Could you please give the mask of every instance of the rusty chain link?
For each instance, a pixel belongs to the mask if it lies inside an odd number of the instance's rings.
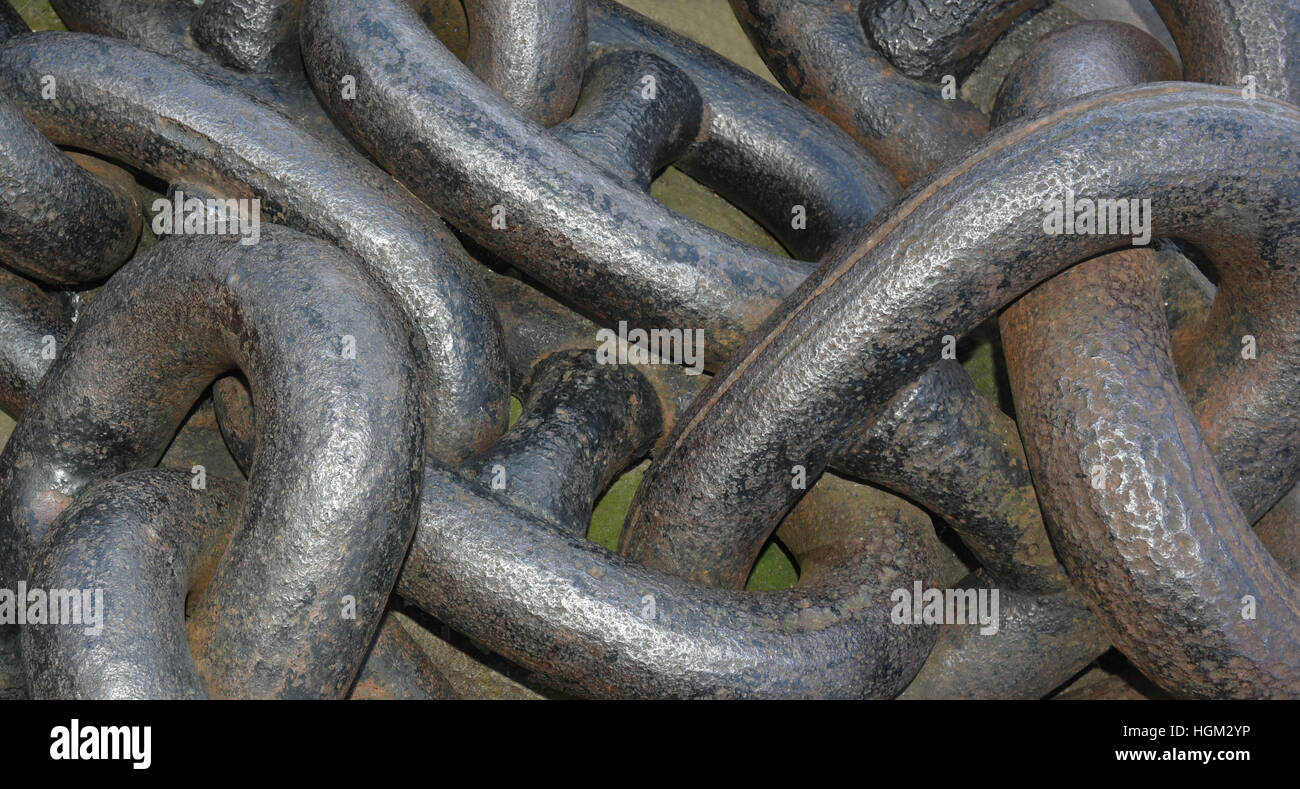
[[[17,420],[0,457],[0,635],[19,642],[26,694],[40,698],[451,698],[473,694],[431,643],[453,640],[502,682],[592,698],[1040,698],[1060,692],[1113,648],[1165,694],[1208,697],[1300,697],[1300,107],[1300,9],[1293,0],[1153,0],[1178,52],[1143,30],[1034,0],[728,0],[735,17],[783,89],[613,0],[463,0],[396,0],[51,0],[70,32],[34,32],[0,0],[0,409]],[[748,243],[672,208],[653,186],[671,166],[751,217],[772,243]],[[613,551],[587,537],[595,506],[612,483],[649,459]],[[973,382],[956,350],[972,333],[995,334],[1005,367],[1004,398]],[[745,588],[762,554],[785,550],[797,581],[765,592]],[[92,626],[63,626],[70,593]],[[468,28],[460,50],[445,31]]]

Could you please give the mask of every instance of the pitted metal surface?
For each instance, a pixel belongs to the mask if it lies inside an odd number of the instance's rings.
[[[80,284],[104,279],[133,253],[141,229],[141,213],[132,192],[120,185],[120,180],[99,178],[59,150],[25,119],[18,106],[0,95],[0,264],[45,283]]]
[[[218,479],[200,491],[193,487],[191,474],[181,468],[131,471],[92,486],[50,528],[56,536],[45,542],[33,562],[30,582],[54,589],[95,589],[103,591],[103,622],[114,623],[94,633],[92,628],[25,629],[23,654],[32,697],[94,699],[204,698],[208,697],[189,647],[184,622],[187,599],[198,600],[206,591],[239,523],[245,486]],[[446,681],[390,614],[385,615],[349,698],[446,698],[452,695]]]
[[[399,300],[408,320],[423,336],[430,448],[441,457],[457,460],[491,442],[505,427],[509,383],[500,369],[500,328],[467,255],[438,219],[392,179],[340,145],[317,137],[275,110],[184,65],[111,39],[81,34],[39,33],[12,41],[0,51],[0,85],[59,143],[87,148],[131,164],[163,179],[200,184],[221,198],[259,198],[267,218],[324,237],[358,255]],[[40,97],[43,74],[65,86],[53,101]]]
[[[938,82],[946,75],[965,76],[973,67],[976,61],[1011,24],[1019,16],[1034,6],[1039,0],[943,0],[937,3],[929,0],[864,0],[859,7],[863,27],[873,44],[891,63],[908,76]]]
[[[413,489],[422,465],[419,397],[409,335],[392,305],[354,259],[326,243],[269,224],[255,247],[216,237],[170,239],[135,260],[98,295],[44,381],[0,458],[3,576],[7,584],[26,577],[29,557],[49,526],[89,483],[156,462],[189,406],[217,375],[236,366],[247,374],[258,402],[260,442],[252,464],[245,516],[195,614],[194,641],[200,646],[199,671],[210,691],[222,695],[342,695],[357,668],[351,658],[365,653],[414,527]],[[129,304],[158,316],[149,324],[134,322]],[[351,619],[331,615],[351,597],[358,613]],[[238,619],[217,614],[230,608],[263,613]],[[348,336],[364,351],[351,359],[342,350]],[[375,440],[395,424],[401,425],[400,439]]]
[[[982,149],[933,179],[944,188],[918,191],[877,228],[876,235],[841,265],[824,267],[791,301],[790,312],[771,319],[768,337],[734,358],[679,421],[638,494],[628,525],[627,554],[659,567],[714,584],[736,583],[736,569],[753,557],[777,518],[799,495],[783,482],[792,463],[820,470],[856,415],[874,413],[888,396],[888,387],[934,352],[934,338],[946,331],[961,333],[1044,275],[1107,245],[1108,239],[1076,236],[1042,239],[1039,196],[1025,194],[1032,182],[1045,189],[1068,185],[1078,193],[1132,193],[1138,178],[1154,195],[1154,232],[1205,241],[1221,230],[1226,205],[1263,219],[1254,225],[1277,240],[1294,231],[1287,197],[1294,184],[1269,162],[1288,155],[1297,115],[1289,105],[1270,101],[1247,102],[1235,93],[1180,83],[1100,94],[1037,121],[994,134]],[[1258,153],[1260,161],[1221,160],[1211,173],[1162,160],[1162,165],[1079,150],[1107,139],[1096,133],[1108,123],[1123,124],[1145,139],[1179,140],[1180,161],[1210,162],[1222,141],[1202,130],[1222,119]],[[775,358],[810,369],[834,369],[837,373],[805,378],[807,386],[766,374]],[[1271,271],[1268,260],[1237,259],[1242,275],[1255,276]],[[995,174],[982,169],[1007,158],[1021,164]],[[1080,172],[1069,165],[1076,157],[1106,165]],[[989,194],[1001,195],[997,222],[989,221]],[[956,296],[988,293],[988,307]],[[750,511],[744,518],[736,517],[741,495]],[[1203,179],[1196,190],[1182,188],[1188,178]],[[1271,187],[1262,185],[1259,174],[1275,173]],[[1152,187],[1163,181],[1171,185],[1168,194]],[[1007,180],[1006,189],[989,188],[999,178]],[[1209,188],[1215,199],[1197,201]]]
[[[0,587],[99,590],[103,628],[0,624],[0,694],[52,698],[291,698],[426,699],[542,693],[604,698],[1090,698],[1160,694],[1213,697],[1300,697],[1300,395],[1300,269],[1294,2],[1155,2],[1179,52],[1137,29],[1029,1],[729,0],[732,12],[771,71],[768,81],[613,0],[211,0],[197,5],[136,0],[53,0],[70,33],[34,32],[0,1],[0,407],[17,421],[0,458]],[[684,174],[756,223],[742,242],[665,188]],[[1125,231],[1052,227],[1051,205],[1133,200]],[[259,220],[251,237],[213,229],[212,213],[237,204]],[[621,531],[601,509],[645,470]],[[1144,689],[1096,669],[1119,660],[1155,684]],[[1006,379],[965,357],[975,334]]]

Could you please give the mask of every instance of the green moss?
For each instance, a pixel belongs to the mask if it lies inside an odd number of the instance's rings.
[[[33,30],[49,30],[66,31],[67,28],[46,0],[15,0],[11,3]]]
[[[791,558],[779,543],[771,540],[761,553],[746,583],[746,589],[752,591],[769,591],[790,588],[798,581],[798,573]]]
[[[648,460],[626,472],[613,483],[594,509],[588,532],[588,539],[612,551],[617,551],[622,528],[633,497],[649,464]]]
[[[995,373],[994,350],[994,344],[990,341],[983,341],[972,348],[969,357],[962,362],[963,366],[971,377],[979,391],[987,397],[996,401],[998,394],[998,390]]]

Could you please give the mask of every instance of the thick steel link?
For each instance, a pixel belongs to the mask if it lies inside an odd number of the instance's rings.
[[[961,646],[948,648],[947,657],[936,661],[934,652],[908,694],[995,696],[1017,695],[1042,696],[1078,671],[1108,646],[1098,626],[1077,595],[1051,592],[1068,584],[1047,543],[1014,424],[994,412],[951,361],[934,366],[915,386],[900,392],[861,440],[866,446],[881,447],[881,455],[848,451],[837,464],[892,487],[902,486],[914,499],[946,503],[945,515],[995,571],[994,576],[1030,593],[1022,595],[1003,587],[1003,614],[997,639],[966,634],[964,628],[942,628],[940,644],[955,638]],[[513,370],[525,371],[551,347],[589,347],[596,327],[513,279],[497,278],[493,285],[511,353]],[[668,415],[686,409],[703,382],[670,366],[642,368],[660,392],[660,401]],[[855,512],[853,506],[831,511],[825,505],[816,507],[824,518]],[[909,459],[900,474],[893,466],[901,456]],[[960,494],[965,491],[988,491],[988,497]],[[872,523],[869,512],[859,516],[858,524]],[[818,497],[816,492],[805,501],[811,505]]]
[[[1183,59],[1185,75],[1189,79],[1242,88],[1247,87],[1276,98],[1291,100],[1300,94],[1300,3],[1292,0],[1151,0],[1171,34]]]
[[[1153,265],[1141,252],[1126,252],[1078,265],[1025,297],[1004,314],[1004,342],[1022,432],[1057,550],[1114,643],[1148,676],[1177,695],[1216,697],[1295,697],[1300,695],[1300,589],[1253,535],[1234,492],[1222,477],[1178,382]],[[1243,615],[1244,606],[1258,605],[1257,619]]]
[[[895,396],[876,420],[855,435],[853,442],[831,463],[836,469],[902,493],[943,514],[997,580],[1028,592],[1050,594],[1068,588],[1068,579],[1056,562],[1038,514],[1038,506],[1014,424],[981,396],[955,362],[940,362]],[[597,327],[514,279],[493,278],[491,285],[503,320],[514,377],[523,379],[532,365],[554,349],[595,347]],[[673,365],[641,368],[657,392],[667,430],[707,383],[707,376],[687,376]]]
[[[207,697],[185,635],[184,608],[188,593],[198,599],[210,583],[221,555],[238,525],[244,497],[242,484],[212,479],[202,491],[193,489],[191,473],[178,469],[149,469],[125,473],[91,486],[55,519],[32,560],[29,583],[44,589],[94,590],[102,596],[98,606],[103,630],[96,634],[83,627],[23,628],[23,658],[31,695],[36,698],[203,698]]]
[[[921,81],[899,73],[889,61],[872,47],[864,30],[859,10],[864,0],[730,0],[737,17],[778,81],[793,95],[806,102],[839,125],[885,165],[905,185],[977,142],[987,131],[988,121],[976,108],[958,98],[944,99],[940,82]]]
[[[188,409],[218,374],[237,366],[249,376],[256,399],[260,440],[252,466],[243,527],[235,536],[195,614],[193,636],[200,673],[210,693],[225,696],[338,696],[347,690],[373,635],[414,526],[416,489],[422,456],[418,390],[410,340],[400,316],[356,261],[335,248],[290,230],[267,225],[255,247],[219,237],[167,240],[123,269],[94,300],[0,455],[0,568],[7,583],[26,577],[27,559],[49,525],[89,483],[155,462]],[[341,349],[347,335],[359,350],[352,359]],[[148,325],[134,321],[135,309],[156,316]],[[355,619],[339,614],[348,597],[355,606]]]
[[[1018,16],[1037,4],[1037,0],[916,0],[861,0],[859,12],[864,30],[874,46],[899,70],[911,77],[938,83],[946,74],[961,78],[968,74],[978,60]]]
[[[104,595],[100,602],[101,632],[92,632],[86,628],[27,628],[22,631],[24,660],[31,695],[36,698],[117,699],[202,698],[208,697],[189,648],[184,621],[187,597],[193,608],[209,585],[234,532],[238,530],[245,486],[213,478],[202,490],[195,490],[190,472],[178,468],[131,471],[92,486],[53,522],[34,559],[29,583],[37,588],[91,590]],[[386,614],[350,694],[350,698],[447,698],[452,695],[446,681],[391,616]]]
[[[465,4],[469,33],[469,66],[475,74],[526,116],[545,126],[552,126],[568,117],[573,110],[579,94],[586,57],[587,27],[585,0],[469,0]]]
[[[848,426],[876,412],[905,376],[934,356],[936,339],[946,333],[959,335],[1049,274],[1118,242],[1102,236],[1043,236],[1040,206],[1056,191],[1067,187],[1079,194],[1152,194],[1153,233],[1186,237],[1210,250],[1238,215],[1253,217],[1240,226],[1258,228],[1256,239],[1240,239],[1231,267],[1245,275],[1270,278],[1273,311],[1285,309],[1289,273],[1269,265],[1273,253],[1293,232],[1285,164],[1297,117],[1290,106],[1190,85],[1168,84],[1100,96],[994,135],[975,152],[934,178],[876,227],[870,238],[840,261],[828,263],[770,320],[766,337],[756,336],[712,383],[674,430],[641,488],[629,519],[628,555],[664,569],[713,583],[735,583],[779,518],[799,498],[786,479],[791,464],[823,469]],[[1295,424],[1295,399],[1280,395],[1293,377],[1295,338],[1284,338],[1248,375],[1256,390],[1242,393],[1233,406],[1257,418],[1267,415],[1278,438]],[[1158,141],[1154,150],[1115,151],[1107,136]],[[1240,143],[1230,158],[1222,154],[1225,133]],[[793,365],[808,372],[795,379],[775,374]],[[1197,125],[1215,123],[1213,136]],[[1240,393],[1239,377],[1226,381]]]
[[[1126,24],[1106,21],[1091,21],[1075,24],[1049,34],[1038,41],[1013,64],[1001,86],[991,119],[993,126],[1001,126],[1055,107],[1092,92],[1144,83],[1177,80],[1180,76],[1180,66],[1160,43],[1144,32]]]
[[[946,627],[938,644],[906,694],[911,697],[941,696],[1043,696],[1098,657],[1111,645],[1101,626],[1069,583],[1053,597],[1033,596],[1033,590],[1004,577],[1000,592],[1007,625],[993,639],[974,635],[970,628]],[[1155,39],[1127,25],[1106,22],[1083,22],[1044,36],[1013,64],[1002,85],[993,114],[994,125],[1001,125],[1002,119],[1030,115],[1095,91],[1177,78],[1179,67]],[[1165,280],[1177,279],[1168,264],[1164,265]],[[1053,552],[1048,559],[1056,571],[1062,571]],[[972,675],[992,674],[992,678],[973,682]],[[1033,292],[1050,287],[1051,279]],[[1101,265],[1104,258],[1083,265]],[[1014,443],[1023,458],[1018,436]],[[961,588],[974,585],[969,578]]]
[[[385,166],[421,197],[484,247],[523,269],[579,308],[612,326],[621,318],[644,327],[699,327],[707,331],[706,364],[716,366],[784,295],[806,275],[810,267],[743,244],[675,214],[642,192],[591,166],[577,151],[548,135],[484,85],[435,38],[416,14],[396,0],[362,5],[350,0],[313,0],[304,6],[303,47],[307,69],[332,115]],[[860,154],[841,158],[846,169],[829,182],[833,185],[849,176],[859,185],[879,184],[869,194],[851,197],[864,220],[892,196],[894,188],[882,171],[871,172]],[[829,127],[822,127],[818,136],[832,140],[822,160],[848,150]],[[356,76],[357,99],[345,100],[337,87],[345,75]],[[837,232],[809,218],[810,235]],[[835,193],[823,187],[819,204],[831,204]]]
[[[64,154],[31,125],[12,101],[0,94],[0,264],[47,283],[78,284],[102,280],[123,263],[134,250],[143,222],[134,193],[117,178],[98,177],[92,167],[108,175],[109,164],[98,165],[86,156],[77,161]]]
[[[70,30],[123,39],[136,46],[187,65],[228,86],[256,96],[280,109],[298,125],[308,129],[314,134],[337,141],[344,139],[320,107],[303,73],[298,52],[297,21],[301,0],[211,0],[198,5],[182,2],[155,2],[151,0],[51,0],[51,4]]]
[[[761,594],[705,588],[624,560],[583,538],[495,501],[473,483],[431,461],[427,469],[420,527],[398,584],[398,592],[481,643],[546,677],[560,688],[584,695],[626,697],[889,697],[898,692],[931,647],[935,633],[929,628],[897,628],[888,617],[889,578],[933,578],[930,554],[933,530],[918,510],[909,515],[873,502],[871,489],[853,485],[854,500],[832,499],[831,505],[781,533],[800,565],[802,578],[796,588]],[[875,528],[862,531],[859,517],[871,519]]]
[[[438,457],[455,461],[487,445],[504,430],[508,409],[509,382],[504,372],[499,324],[472,262],[437,217],[390,178],[341,145],[311,135],[274,110],[183,65],[116,40],[79,34],[41,33],[16,39],[0,48],[0,88],[21,103],[40,129],[57,143],[92,149],[173,182],[197,184],[223,197],[260,199],[263,219],[280,222],[323,237],[356,254],[402,307],[408,322],[420,336],[429,445]],[[40,79],[49,74],[62,86],[55,101],[41,98]]]
[[[1234,635],[1233,622],[1241,620],[1239,599],[1231,615],[1198,624],[1190,619],[1213,618],[1214,585],[1223,576],[1229,577],[1243,561],[1237,557],[1210,559],[1216,550],[1199,537],[1194,556],[1169,555],[1168,541],[1188,542],[1186,523],[1198,523],[1197,503],[1216,494],[1187,476],[1214,468],[1201,441],[1185,436],[1186,424],[1167,432],[1169,409],[1184,419],[1190,410],[1174,379],[1154,253],[1136,249],[1089,260],[1034,289],[1001,317],[1010,378],[1048,521],[1071,569],[1113,639],[1133,661],[1167,690],[1194,695],[1294,694],[1276,674],[1285,671],[1285,658],[1261,657],[1251,635]],[[1091,22],[1073,26],[1045,38],[1015,65],[1003,86],[995,116],[1014,117],[1031,114],[1077,93],[1173,75],[1177,68],[1159,44],[1139,32],[1114,23]],[[1123,446],[1136,424],[1149,433],[1119,461],[1121,481],[1101,484],[1107,489],[1126,488],[1122,503],[1070,492],[1069,460],[1068,446],[1078,446],[1072,426],[1084,423],[1088,412],[1141,417],[1110,435],[1104,419],[1091,431],[1106,447]],[[1295,481],[1282,481],[1280,491],[1243,484],[1239,474],[1235,501],[1211,500],[1214,528],[1237,529],[1232,542],[1244,545],[1255,565],[1267,563],[1273,576],[1284,576],[1240,521],[1237,503],[1258,515]],[[1103,522],[1122,540],[1140,534],[1121,554],[1132,557],[1137,541],[1146,545],[1142,560],[1129,562],[1123,571],[1144,579],[1142,596],[1115,583],[1116,573],[1097,570],[1105,560]],[[1179,513],[1162,521],[1133,503],[1133,487],[1158,485],[1159,508]],[[1185,444],[1199,471],[1185,473],[1164,448]],[[1087,52],[1093,67],[1082,72],[1067,58],[1073,52]],[[1152,638],[1153,621],[1178,624],[1161,639]],[[1213,347],[1212,338],[1197,336],[1184,347]],[[1285,600],[1288,592],[1271,587],[1261,593]],[[1293,447],[1283,446],[1282,466]],[[1204,635],[1224,627],[1223,637]],[[1250,566],[1236,572],[1251,576]]]
[[[579,103],[573,115],[554,129],[557,136],[592,162],[603,167],[619,180],[636,186],[643,192],[650,193],[652,178],[668,164],[678,160],[699,135],[705,112],[702,100],[686,73],[653,54],[637,51],[615,51],[592,62],[588,70]],[[657,99],[649,102],[641,96],[647,78],[653,80]]]
[[[612,0],[587,0],[590,53],[629,49],[653,54],[685,72],[706,106],[706,124],[693,144],[674,165],[753,217],[793,255],[802,260],[820,260],[844,234],[862,226],[882,208],[892,203],[900,192],[886,170],[839,129],[791,97],[706,48],[673,33]],[[807,229],[798,229],[792,221],[792,208],[797,204],[806,208]]]
[[[1076,594],[1060,592],[1069,585],[1049,546],[1014,424],[991,408],[952,362],[940,363],[895,397],[853,450],[845,452],[836,464],[857,474],[907,492],[909,496],[939,509],[1000,579],[1003,616],[996,639],[967,633],[967,628],[942,628],[938,647],[908,690],[909,696],[1042,696],[1077,672],[1108,646],[1098,625]],[[526,370],[551,347],[586,347],[594,344],[595,327],[515,280],[493,280],[515,370]],[[701,377],[684,376],[671,366],[643,368],[658,389],[667,414],[685,410],[702,385]],[[962,585],[971,589],[988,583],[978,578]],[[879,448],[880,454],[861,451],[861,447]]]

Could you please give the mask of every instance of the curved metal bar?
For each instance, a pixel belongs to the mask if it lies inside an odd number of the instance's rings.
[[[890,622],[888,598],[897,578],[932,579],[933,530],[922,514],[902,515],[896,503],[871,505],[871,489],[859,485],[849,524],[783,536],[801,564],[801,583],[794,589],[759,594],[701,587],[627,561],[584,539],[489,498],[456,473],[430,462],[427,467],[420,526],[398,584],[399,594],[478,642],[536,672],[561,689],[589,696],[636,697],[889,697],[898,692],[916,670],[935,639],[934,628],[902,628]],[[861,530],[859,516],[873,518],[876,528]],[[830,524],[831,518],[813,517],[808,522]]]
[[[987,120],[976,108],[958,98],[944,99],[941,84],[918,81],[902,75],[868,43],[857,9],[861,0],[731,0],[733,10],[772,72],[790,93],[835,122],[884,164],[905,187],[941,163],[951,161],[954,153],[970,149],[988,130]]]
[[[429,446],[435,455],[453,462],[488,445],[506,429],[509,389],[498,321],[473,262],[437,217],[392,179],[341,145],[312,136],[272,109],[180,64],[112,39],[71,33],[45,33],[22,37],[0,47],[0,88],[21,103],[40,129],[56,142],[95,150],[172,182],[199,183],[223,197],[260,199],[263,220],[279,222],[321,236],[356,254],[401,307],[409,324],[420,337]],[[40,99],[40,76],[52,74],[62,87],[58,102]]]
[[[892,204],[900,193],[897,182],[879,161],[862,153],[862,149],[836,125],[776,87],[695,42],[683,38],[612,0],[588,0],[589,52],[596,53],[627,49],[652,53],[687,73],[706,105],[706,122],[700,137],[674,165],[747,212],[799,259],[820,260],[847,230],[861,228],[880,210]],[[800,229],[791,217],[796,204],[806,209],[807,227]]]
[[[194,490],[190,473],[176,469],[139,469],[90,486],[49,528],[49,537],[36,552],[29,581],[33,589],[87,590],[77,604],[83,627],[23,628],[22,655],[31,697],[93,699],[208,698],[188,646],[185,627],[186,599],[200,598],[238,525],[245,486],[215,479],[201,490]],[[452,698],[447,682],[390,612],[385,616],[348,698]]]
[[[1164,0],[1151,0],[1172,35],[1181,55],[1186,78],[1243,89],[1249,88],[1262,94],[1285,100],[1300,96],[1300,5],[1292,0]]]
[[[256,398],[259,440],[252,467],[244,519],[196,611],[191,641],[208,692],[221,696],[341,696],[348,688],[371,640],[414,526],[422,437],[412,344],[394,307],[356,261],[334,247],[285,228],[267,226],[254,247],[216,236],[167,239],[123,268],[95,298],[0,455],[0,565],[5,580],[25,578],[29,555],[50,524],[88,484],[155,462],[191,405],[217,375],[236,366],[248,374]],[[218,616],[229,611],[258,612],[247,616]],[[146,324],[137,320],[140,310],[155,318]],[[354,618],[339,614],[355,605]]]
[[[214,0],[197,5],[191,3],[150,0],[50,0],[52,5],[69,29],[124,40],[140,48],[183,63],[236,90],[255,95],[288,115],[295,123],[324,138],[345,142],[314,96],[296,55],[298,28],[282,15],[300,0],[249,0]],[[241,63],[266,71],[243,71]]]
[[[985,635],[970,626],[941,625],[939,639],[920,671],[899,699],[1040,699],[1087,667],[1111,645],[1097,620],[1073,588],[1053,594],[1039,594],[992,583],[978,574],[972,574],[955,585],[962,590],[998,589],[999,597],[999,617],[997,634]]]
[[[354,0],[309,0],[303,8],[303,50],[308,72],[332,115],[386,167],[424,200],[486,248],[611,325],[622,319],[642,328],[702,328],[707,332],[706,363],[715,367],[811,268],[750,246],[677,215],[643,193],[590,166],[582,156],[523,117],[461,64],[401,0],[359,3]],[[344,75],[356,75],[356,99],[346,101],[337,88]]]
[[[184,621],[185,599],[194,590],[200,596],[238,523],[244,497],[244,485],[212,478],[203,490],[194,490],[190,473],[179,469],[144,469],[126,473],[93,485],[56,518],[32,559],[29,583],[37,588],[79,591],[82,626],[32,626],[22,628],[23,659],[30,693],[34,698],[207,698],[187,640]]]
[[[1038,698],[1050,692],[1102,654],[1111,645],[1099,622],[1087,609],[1083,599],[1066,580],[1054,596],[1032,596],[1033,588],[1016,584],[1017,579],[1003,575],[1008,582],[1002,586],[1003,625],[994,637],[973,637],[963,628],[944,628],[940,641],[904,697],[979,698]],[[1178,66],[1155,39],[1129,26],[1107,22],[1084,22],[1043,37],[1013,64],[1003,84],[993,118],[1030,116],[1090,92],[1178,76]],[[1160,265],[1164,282],[1180,285],[1192,277],[1173,260],[1187,262],[1174,252],[1143,252]],[[1031,510],[1038,528],[1027,533],[1046,536],[1023,448],[1012,425],[1019,470],[1034,501]],[[1185,305],[1186,319],[1200,318],[1209,302],[1190,303],[1190,298],[1171,302]],[[1045,559],[1053,574],[1065,575],[1049,545]],[[1034,292],[1054,287],[1049,279]]]
[[[940,361],[894,397],[875,420],[855,431],[852,438],[831,462],[833,469],[900,493],[940,514],[961,536],[998,584],[1027,592],[1050,593],[1066,588],[1069,583],[1049,544],[1015,424],[978,391],[956,362]],[[598,327],[517,280],[494,275],[490,281],[506,335],[514,379],[526,380],[532,365],[556,349],[596,348]],[[657,392],[666,432],[707,384],[708,376],[687,376],[674,365],[639,368]],[[970,675],[963,675],[969,687],[977,686]],[[1094,637],[1081,633],[1081,641]],[[1093,633],[1100,632],[1093,620]]]
[[[859,0],[859,15],[865,32],[875,47],[900,71],[913,78],[937,82],[948,74],[961,79],[968,74],[1001,34],[1023,13],[1037,4],[1040,0],[943,0],[937,3],[925,0]]]
[[[7,97],[0,94],[0,263],[46,283],[79,284],[103,280],[125,261],[134,250],[142,227],[141,211],[133,192],[116,179],[99,177],[51,144],[24,116],[21,110]],[[40,86],[45,90],[59,91],[57,81]]]
[[[601,362],[594,351],[573,351],[551,353],[534,368],[523,413],[507,433],[490,449],[466,461],[465,469],[484,489],[495,491],[518,508],[581,537],[586,534],[596,498],[631,459],[642,456],[661,435],[662,425],[656,393],[642,375],[626,366]]]
[[[981,575],[961,581],[960,588],[979,588],[995,582],[1000,591],[1002,618],[996,636],[975,635],[960,627],[942,626],[939,640],[919,674],[899,698],[1040,698],[1064,683],[1111,647],[1101,625],[1071,584],[1052,594],[1043,594],[1029,572],[993,574],[986,569]],[[1161,275],[1165,311],[1171,326],[1196,318],[1209,308],[1214,291],[1194,265],[1165,242],[1154,256]],[[1004,482],[989,482],[984,478],[956,478],[952,483],[970,491],[956,505],[966,508],[965,499],[991,498],[995,513],[1003,495],[1013,496],[1019,490],[1034,503],[1027,512],[1026,534],[1046,535],[1017,427],[999,413],[993,417],[1007,425],[1005,452],[1015,457],[1008,474],[1018,484],[1008,491]],[[942,445],[947,453],[964,452],[956,468],[969,468],[968,460],[999,459],[999,455],[980,448],[975,441],[967,451],[957,440]],[[982,544],[964,529],[961,517],[950,520],[971,551],[981,556]],[[978,422],[975,417],[952,407],[948,418],[960,426]],[[1065,575],[1053,552],[1047,578]],[[899,420],[904,429],[926,435],[925,425]],[[995,559],[987,565],[997,568],[1015,555]],[[952,474],[953,468],[943,464],[936,467],[940,475]],[[884,411],[888,414],[903,395],[899,394]],[[904,467],[917,462],[908,457]],[[1284,555],[1274,554],[1285,563]]]
[[[464,3],[469,31],[469,66],[478,77],[495,90],[524,115],[544,126],[553,126],[568,117],[577,102],[586,59],[587,23],[585,0],[468,0]]]
[[[1179,65],[1172,56],[1157,40],[1140,30],[1124,23],[1098,20],[1075,24],[1049,34],[1038,41],[1014,63],[1000,89],[991,120],[995,127],[1036,114],[1091,92],[1151,82],[1177,80],[1181,74]]]
[[[23,411],[59,350],[63,348],[71,327],[63,311],[33,283],[0,268],[0,408],[15,419]]]
[[[196,44],[225,65],[247,72],[267,72],[277,68],[296,68],[299,55],[297,29],[302,0],[208,0],[194,10],[191,22],[191,33]]]
[[[1034,610],[1049,617],[1041,622],[1044,632],[1027,631],[1028,640],[1019,637],[1015,613],[1004,618],[1005,625],[994,639],[973,638],[959,628],[946,628],[928,662],[903,697],[980,698],[991,691],[994,695],[1038,697],[1051,690],[1110,646],[1096,618],[1087,612],[1079,595],[1071,589],[1064,596],[1037,599]],[[1177,65],[1157,41],[1129,26],[1108,22],[1085,22],[1047,36],[1019,59],[1005,80],[993,117],[1031,115],[1086,92],[1177,76]],[[1157,266],[1161,274],[1162,300],[1170,325],[1200,320],[1213,299],[1213,288],[1199,289],[1196,280],[1204,280],[1180,254],[1164,250],[1142,263]],[[1076,286],[1049,280],[1032,292],[1039,319],[1032,321],[1022,316],[1021,328],[1037,332],[1049,331],[1075,337],[1072,310],[1047,308],[1056,294]],[[1080,265],[1101,269],[1125,267],[1124,257],[1108,256]],[[1014,612],[1020,594],[1004,588],[1003,611]],[[1071,358],[1090,355],[1091,349],[1080,346],[1064,352]],[[1004,337],[1015,330],[1006,326],[1004,314]],[[1274,553],[1280,561],[1286,561],[1287,553]]]
[[[1178,383],[1156,273],[1149,258],[1128,252],[1073,267],[1024,297],[1004,313],[1004,345],[1022,433],[1058,552],[1112,641],[1148,676],[1172,693],[1202,697],[1300,697],[1300,584],[1289,578],[1252,532],[1214,460]],[[1068,331],[1058,331],[1056,316],[1068,316]]]
[[[185,627],[185,600],[201,598],[238,524],[245,486],[213,478],[199,491],[188,471],[176,469],[144,469],[126,473],[91,486],[53,524],[34,557],[29,582],[34,588],[81,591],[77,609],[83,626],[25,627],[22,632],[24,666],[31,695],[36,698],[93,699],[151,699],[208,698],[190,652]],[[451,698],[449,685],[392,615],[386,613],[349,698]]]
[[[624,182],[634,184],[648,194],[654,176],[667,164],[677,160],[699,134],[704,110],[701,98],[686,74],[671,64],[652,54],[634,51],[617,51],[596,59],[588,69],[580,101],[572,117],[554,129],[555,136]]]
[[[710,385],[668,437],[639,492],[628,521],[626,555],[660,569],[715,584],[735,584],[777,522],[800,495],[787,482],[792,465],[818,473],[846,439],[846,428],[875,414],[905,380],[938,355],[937,340],[947,334],[961,336],[1011,299],[1077,260],[1130,242],[1128,238],[1044,233],[1044,206],[1068,189],[1079,195],[1150,195],[1151,233],[1188,238],[1223,263],[1225,284],[1251,282],[1250,292],[1267,292],[1268,300],[1246,312],[1215,300],[1221,319],[1245,322],[1258,335],[1279,326],[1254,368],[1242,369],[1211,355],[1198,364],[1216,370],[1221,385],[1205,402],[1233,402],[1212,424],[1251,424],[1258,454],[1283,459],[1294,444],[1300,398],[1294,396],[1300,339],[1279,314],[1293,308],[1295,273],[1270,264],[1300,223],[1291,159],[1299,155],[1289,141],[1300,127],[1300,112],[1272,100],[1247,101],[1232,92],[1179,83],[1165,84],[1098,94],[1052,114],[996,132],[977,150],[915,191],[856,249],[819,270]],[[1115,148],[1115,139],[1162,141],[1134,150]],[[1229,237],[1236,255],[1220,254]]]
[[[715,365],[775,301],[775,295],[791,288],[810,268],[747,246],[675,215],[654,201],[586,165],[569,147],[550,140],[477,81],[429,32],[412,12],[391,1],[361,10],[342,0],[308,3],[303,31],[307,64],[331,109],[393,171],[481,243],[608,323],[624,317],[644,326],[669,325],[709,329],[708,364]],[[830,134],[830,146],[816,161],[846,162],[848,166],[829,181],[834,184],[871,174],[847,156],[852,146]],[[825,248],[845,230],[809,214],[807,247]],[[362,86],[355,101],[345,101],[333,87],[336,76],[355,73]],[[857,207],[875,210],[861,198],[881,189],[865,189],[848,204],[865,221]],[[780,128],[788,128],[786,104],[773,107]],[[769,124],[752,145],[767,145],[774,127]],[[829,135],[815,124],[807,137],[814,143]],[[787,225],[804,226],[790,219],[794,205],[780,206]],[[790,163],[788,154],[766,154],[770,161]],[[550,219],[557,210],[565,217],[557,229]],[[672,41],[658,44],[673,58]],[[391,73],[384,62],[402,63]],[[708,66],[695,61],[686,71]],[[835,204],[819,198],[817,206]]]

